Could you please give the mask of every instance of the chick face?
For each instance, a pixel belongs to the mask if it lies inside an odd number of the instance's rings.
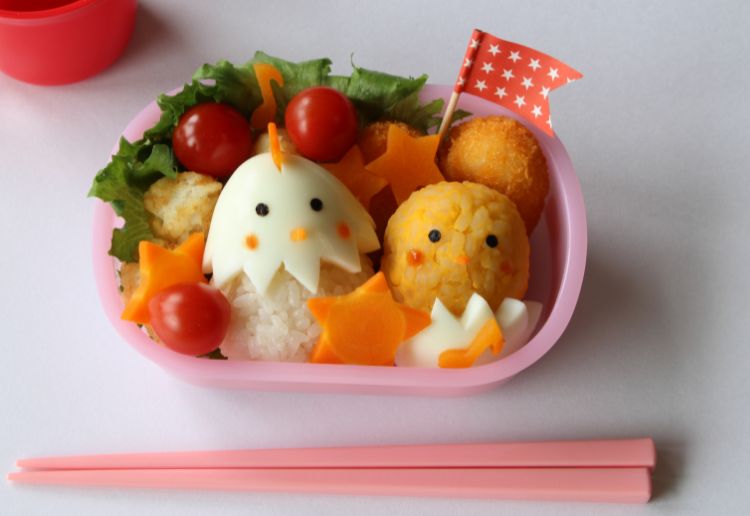
[[[390,220],[385,233],[382,269],[397,299],[412,307],[429,311],[438,297],[454,314],[461,314],[472,294],[476,292],[486,299],[494,311],[505,297],[523,298],[527,288],[529,273],[529,245],[524,223],[514,203],[504,195],[492,189],[476,183],[442,182],[415,192],[398,209]]]
[[[204,257],[204,272],[213,272],[213,283],[221,287],[239,273],[244,271],[259,292],[264,293],[281,266],[311,292],[317,292],[321,260],[336,265],[349,272],[356,273],[361,270],[360,254],[379,249],[379,244],[374,229],[374,223],[362,206],[343,184],[320,166],[299,156],[284,154],[280,170],[276,166],[270,153],[264,153],[249,159],[234,172],[220,194],[211,222]]]

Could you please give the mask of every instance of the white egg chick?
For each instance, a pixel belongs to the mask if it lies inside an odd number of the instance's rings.
[[[265,293],[281,266],[311,292],[317,292],[321,259],[352,273],[361,271],[360,255],[380,248],[371,217],[345,186],[322,167],[300,156],[284,153],[280,169],[276,166],[270,153],[263,153],[248,160],[235,171],[224,187],[215,208],[208,236],[204,258],[204,272],[213,272],[213,282],[220,287],[242,270],[248,276],[259,292]]]

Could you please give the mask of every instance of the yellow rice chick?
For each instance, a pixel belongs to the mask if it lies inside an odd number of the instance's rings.
[[[493,189],[476,183],[441,182],[424,188],[412,194],[398,209],[389,221],[385,234],[382,269],[392,289],[395,298],[411,307],[430,311],[437,297],[454,313],[460,316],[472,294],[477,291],[495,311],[506,296],[522,300],[527,289],[529,274],[529,244],[524,223],[515,205],[509,198]]]

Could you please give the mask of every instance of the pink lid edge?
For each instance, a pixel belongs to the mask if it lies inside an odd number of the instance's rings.
[[[559,339],[571,318],[581,289],[587,252],[587,235],[585,211],[581,190],[570,159],[558,137],[552,138],[527,125],[543,147],[550,167],[551,191],[555,193],[563,217],[560,235],[556,235],[564,250],[562,273],[553,307],[544,306],[548,317],[531,341],[518,351],[502,360],[474,368],[454,370],[409,368],[213,360],[201,359],[180,355],[154,343],[136,325],[119,319],[123,307],[115,271],[115,261],[108,254],[112,229],[118,221],[110,206],[100,201],[95,200],[93,236],[93,255],[95,279],[104,310],[116,330],[131,345],[148,358],[184,380],[201,385],[225,388],[245,388],[261,390],[286,390],[405,394],[459,395],[486,389],[510,378],[541,358]],[[152,102],[132,120],[123,133],[127,139],[133,141],[158,120],[159,108]],[[477,114],[500,114],[524,121],[512,113],[476,97],[463,95],[458,106]],[[450,96],[451,86],[426,86],[423,95],[424,99]]]

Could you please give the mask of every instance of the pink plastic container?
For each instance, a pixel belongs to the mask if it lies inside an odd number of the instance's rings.
[[[579,295],[584,273],[587,245],[585,209],[579,184],[569,157],[559,139],[550,137],[527,125],[540,142],[548,161],[551,181],[550,192],[542,219],[532,235],[531,280],[526,299],[543,302],[544,310],[535,335],[522,349],[500,361],[469,369],[435,369],[212,360],[183,356],[154,343],[135,324],[120,320],[123,304],[119,296],[115,260],[107,254],[117,218],[108,204],[97,201],[94,220],[93,251],[95,277],[104,309],[113,326],[132,347],[170,373],[190,383],[212,387],[260,390],[435,395],[459,395],[479,392],[506,381],[538,360],[558,341],[571,317]],[[131,141],[141,138],[143,132],[156,123],[159,117],[159,108],[152,102],[132,120],[122,135]],[[505,109],[473,96],[463,95],[458,106],[477,115],[501,114],[522,120]],[[452,92],[450,86],[427,86],[422,93],[423,100],[439,97],[448,98]]]
[[[113,63],[124,50],[133,31],[138,0],[0,0],[0,70],[10,76],[25,82],[43,85],[52,85],[76,82],[98,73]]]

